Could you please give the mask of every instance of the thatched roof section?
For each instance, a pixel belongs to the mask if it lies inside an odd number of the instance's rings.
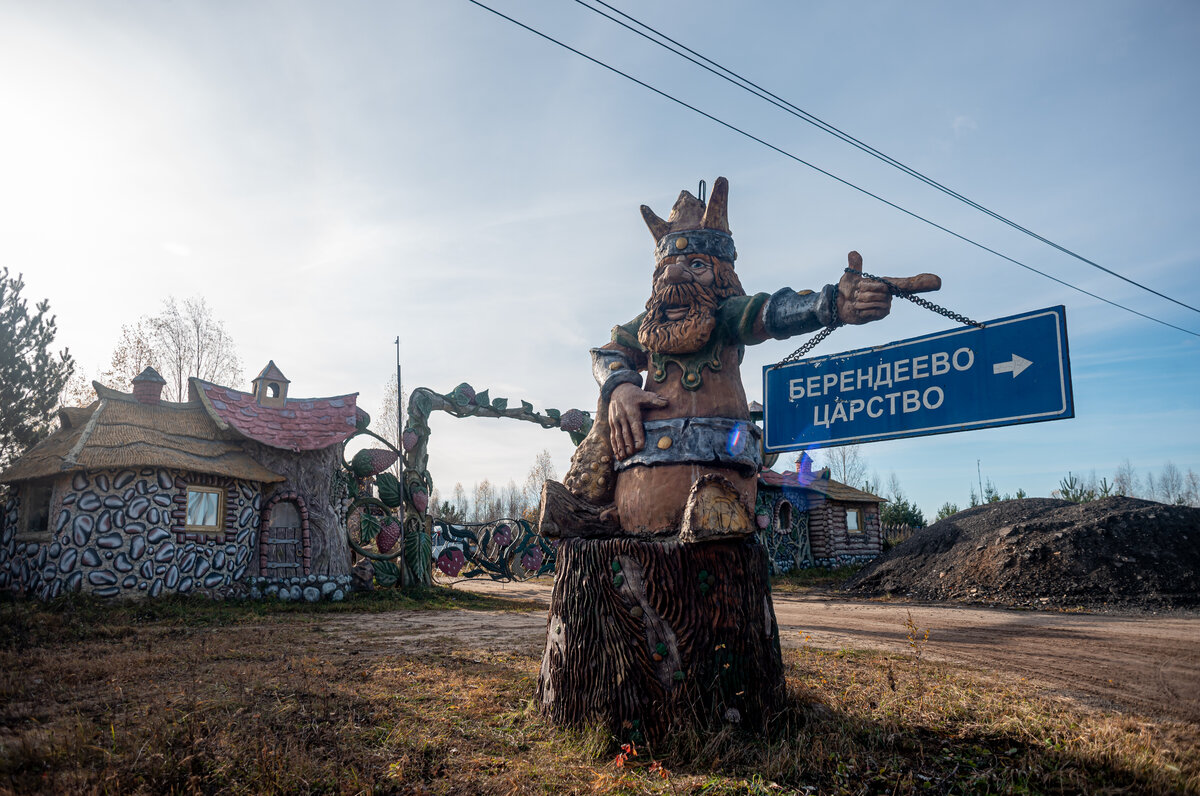
[[[65,408],[58,413],[62,428],[28,452],[0,476],[0,484],[53,476],[72,471],[152,467],[161,467],[267,483],[283,481],[282,477],[259,464],[243,451],[237,436],[219,428],[200,403],[140,403],[133,396],[93,383],[100,400],[86,408]]]
[[[59,415],[61,428],[39,443],[18,459],[5,471],[0,476],[0,483],[11,483],[56,475],[63,472],[63,463],[71,451],[78,443],[90,418],[100,405],[99,400],[86,408],[71,408],[69,412],[60,410]]]

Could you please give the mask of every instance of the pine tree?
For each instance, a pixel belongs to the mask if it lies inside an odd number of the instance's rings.
[[[19,297],[24,287],[23,277],[10,278],[8,268],[0,269],[0,467],[27,450],[50,432],[53,411],[61,393],[74,369],[74,363],[66,348],[56,355],[50,350],[56,333],[56,320],[54,316],[47,317],[49,309],[48,299],[35,305],[36,312],[31,315],[27,303]]]

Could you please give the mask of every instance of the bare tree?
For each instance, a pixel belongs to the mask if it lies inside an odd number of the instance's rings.
[[[518,488],[514,480],[510,479],[508,483],[503,489],[501,497],[503,508],[501,512],[504,516],[515,519],[520,519],[527,506],[524,490]]]
[[[475,484],[471,516],[474,522],[484,522],[493,518],[496,499],[495,489],[489,480],[485,478],[482,482]]]
[[[79,368],[71,375],[59,396],[59,406],[86,407],[93,403],[97,398],[96,392],[87,373]]]
[[[148,366],[153,366],[167,382],[167,399],[179,401],[186,399],[188,378],[192,376],[224,385],[239,383],[242,377],[241,364],[233,340],[225,330],[223,322],[215,318],[205,299],[201,297],[187,298],[181,304],[173,296],[165,299],[159,312],[151,316],[144,316],[131,325],[123,325],[121,336],[112,354],[109,368],[101,374],[101,381],[114,388],[128,391],[131,379]]]
[[[108,369],[101,372],[99,380],[104,385],[120,391],[130,392],[132,380],[148,366],[159,368],[159,363],[154,351],[153,330],[149,327],[148,318],[144,317],[134,323],[122,326],[121,335],[111,355]]]
[[[397,395],[397,374],[392,372],[385,386],[382,406],[377,417],[372,418],[372,430],[384,438],[398,449],[402,451],[401,435],[402,431],[401,418],[404,408],[407,404],[407,394]],[[398,460],[390,469],[398,478],[401,474],[402,463]]]
[[[889,478],[887,486],[887,492],[886,496],[889,500],[897,502],[904,499],[905,497],[897,475],[894,471],[889,474]]]
[[[528,507],[534,510],[534,514],[540,514],[542,489],[547,480],[554,480],[558,478],[551,453],[548,449],[543,449],[536,457],[525,479],[524,488]]]
[[[1182,504],[1185,490],[1184,478],[1178,468],[1172,461],[1168,461],[1164,466],[1159,481],[1158,486],[1161,502],[1169,504]]]
[[[469,501],[465,490],[461,482],[456,482],[453,491],[450,504],[459,517],[465,518],[469,516]]]
[[[1140,480],[1130,461],[1127,457],[1122,462],[1114,475],[1113,488],[1114,494],[1121,496],[1130,497],[1136,496],[1140,490]]]
[[[833,479],[854,487],[860,487],[865,483],[868,470],[868,465],[859,445],[850,445],[820,450],[821,464],[830,468]]]
[[[149,320],[154,333],[154,346],[163,367],[159,372],[174,389],[175,400],[182,401],[187,395],[186,385],[188,377],[193,376],[216,383],[229,384],[241,381],[241,365],[232,340],[225,330],[223,322],[215,319],[205,299],[201,297],[187,298],[180,306],[172,296],[164,301],[163,310]]]
[[[1200,478],[1195,471],[1189,468],[1185,478],[1185,503],[1190,506],[1200,507]]]
[[[1146,478],[1146,488],[1143,496],[1149,500],[1157,500],[1158,492],[1158,486],[1155,478],[1153,472],[1148,472]]]

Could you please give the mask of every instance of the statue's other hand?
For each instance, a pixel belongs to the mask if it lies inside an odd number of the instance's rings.
[[[862,278],[862,256],[853,250],[848,256],[848,272],[844,273],[838,284],[837,308],[839,319],[846,324],[863,324],[883,318],[890,312],[892,296],[891,290],[888,285],[876,280]],[[937,291],[941,286],[941,279],[937,275],[927,273],[909,277],[883,277],[899,289],[911,293]]]
[[[667,400],[659,395],[643,390],[631,384],[622,384],[612,391],[609,407],[610,434],[613,451],[617,460],[625,459],[643,448],[645,441],[645,435],[642,417],[644,407],[660,408],[667,405]]]

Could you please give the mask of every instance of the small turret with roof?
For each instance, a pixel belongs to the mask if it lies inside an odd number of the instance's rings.
[[[282,373],[271,359],[269,362],[252,382],[252,391],[259,405],[266,407],[280,408],[285,406],[287,401],[287,392],[290,382]]]

